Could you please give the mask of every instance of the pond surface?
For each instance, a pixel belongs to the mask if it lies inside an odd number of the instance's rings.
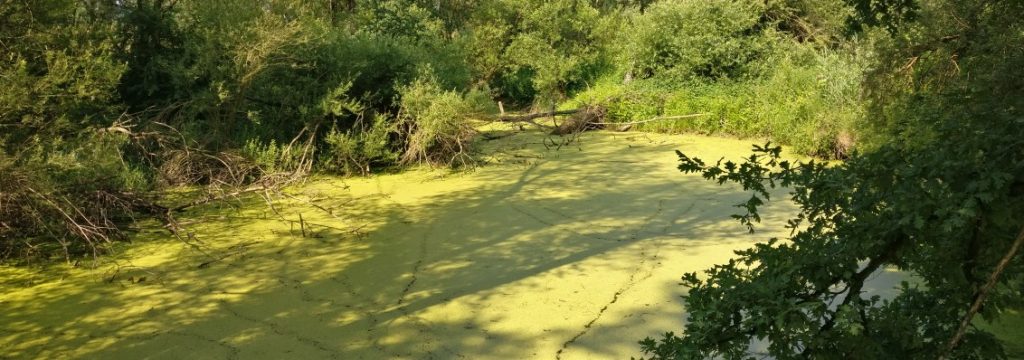
[[[52,268],[43,273],[1,267],[0,354],[11,358],[154,359],[604,359],[622,359],[639,355],[637,340],[682,329],[685,317],[679,275],[727,261],[735,251],[774,236],[785,236],[781,226],[795,210],[780,191],[764,212],[762,230],[753,235],[729,217],[749,194],[676,171],[676,149],[710,160],[748,155],[751,141],[704,137],[602,132],[586,133],[573,144],[558,147],[541,134],[529,132],[482,142],[481,166],[465,172],[421,170],[356,179],[316,178],[272,198],[272,208],[260,197],[198,209],[180,217],[195,237],[179,240],[154,224],[93,270]]]

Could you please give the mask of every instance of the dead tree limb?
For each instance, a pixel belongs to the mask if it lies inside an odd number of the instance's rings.
[[[1024,243],[1024,229],[1022,229],[1006,254],[999,262],[987,281],[985,285],[976,292],[974,301],[968,311],[962,319],[959,326],[958,330],[950,340],[941,354],[938,359],[946,359],[949,354],[955,349],[965,334],[974,317],[980,310],[989,292],[994,288],[1003,272],[1011,260],[1013,259]]]
[[[698,114],[693,114],[674,116],[663,116],[655,117],[650,119],[639,121],[629,122],[615,123],[597,122],[592,124],[599,125],[636,125],[651,122],[665,120],[672,120],[690,118],[705,116],[710,115],[709,113],[696,113]]]
[[[299,176],[293,176],[280,181],[269,182],[265,181],[259,184],[248,187],[220,195],[212,195],[194,200],[190,202],[173,207],[168,209],[168,212],[180,212],[192,207],[212,202],[234,198],[244,194],[270,190],[279,188],[301,179]]]
[[[520,115],[513,115],[499,116],[497,119],[502,122],[528,122],[533,123],[533,120],[540,118],[558,116],[563,116],[575,114],[586,109],[587,108],[577,108],[579,109],[565,110],[553,111]]]
[[[606,112],[601,106],[588,106],[575,109],[543,112],[520,115],[503,115],[496,118],[499,122],[526,122],[537,126],[541,128],[554,129],[553,134],[563,135],[588,129],[601,128],[605,126],[618,126],[618,131],[628,131],[632,126],[657,121],[685,119],[711,115],[707,113],[701,113],[671,116],[660,116],[645,120],[630,122],[603,122]],[[564,123],[551,126],[538,123],[534,119],[559,116],[570,116],[574,116]]]

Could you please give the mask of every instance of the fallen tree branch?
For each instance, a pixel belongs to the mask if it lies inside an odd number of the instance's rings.
[[[192,207],[208,203],[235,197],[242,194],[264,190],[265,186],[259,185],[261,186],[250,187],[240,190],[216,196],[209,196],[192,201],[169,209],[168,212],[180,212]]]
[[[198,199],[192,201],[175,207],[169,208],[167,212],[179,212],[189,208],[208,203],[237,197],[244,194],[261,191],[265,191],[278,188],[293,182],[299,180],[301,176],[293,176],[281,181],[275,182],[268,185],[265,180],[261,184],[251,186],[238,190],[232,192],[214,196],[213,195]]]
[[[698,114],[693,114],[674,116],[657,117],[646,120],[641,121],[629,122],[616,123],[600,122],[595,122],[591,124],[598,125],[634,125],[657,121],[664,120],[672,120],[689,118],[705,116],[710,115],[709,113],[696,113]]]
[[[496,120],[502,122],[524,122],[532,124],[542,128],[559,128],[558,134],[573,132],[562,128],[565,126],[550,126],[541,124],[534,121],[535,119],[549,117],[572,115],[577,115],[582,112],[589,111],[590,107],[584,107],[575,109],[543,112],[521,115],[505,115],[497,117]],[[712,115],[709,113],[698,113],[694,114],[671,116],[660,116],[645,120],[630,122],[606,122],[584,121],[586,124],[575,124],[574,127],[587,126],[609,126],[613,125],[621,127],[619,131],[625,131],[634,125],[665,120],[674,120],[698,117]],[[599,118],[604,118],[602,114]]]
[[[533,120],[538,117],[530,117],[527,115],[522,116],[504,116],[494,117],[489,121],[506,122],[522,122],[531,124],[541,129],[549,129],[553,128],[552,126],[541,124]]]
[[[1017,253],[1024,242],[1024,229],[1023,227],[1006,254],[999,262],[984,286],[976,293],[975,299],[966,315],[963,318],[957,331],[948,343],[944,351],[940,354],[939,359],[946,359],[951,352],[955,349],[965,334],[974,317],[980,309],[991,289],[995,287],[999,278],[1009,263]]]
[[[576,108],[578,109],[553,111],[520,115],[515,115],[499,116],[497,121],[508,122],[529,122],[533,123],[534,119],[547,117],[571,115],[577,113],[586,109],[587,108]]]

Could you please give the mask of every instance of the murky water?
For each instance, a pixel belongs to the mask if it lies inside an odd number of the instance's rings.
[[[638,355],[638,339],[681,329],[685,316],[678,276],[729,260],[733,251],[782,233],[782,226],[795,209],[785,201],[776,201],[766,209],[763,230],[753,235],[728,217],[748,195],[733,187],[722,187],[676,170],[676,148],[710,160],[747,155],[751,141],[689,136],[648,135],[637,133],[587,133],[570,146],[554,146],[540,133],[527,133],[484,142],[481,167],[457,173],[425,170],[355,179],[316,178],[273,199],[273,209],[260,198],[199,209],[181,217],[196,237],[180,241],[154,225],[94,270],[54,268],[46,274],[32,274],[22,269],[0,268],[4,279],[0,302],[0,355],[13,358],[156,359],[380,359],[384,358],[551,359],[620,359]]]

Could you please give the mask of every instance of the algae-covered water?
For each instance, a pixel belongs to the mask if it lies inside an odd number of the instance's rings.
[[[259,198],[201,208],[180,217],[195,236],[178,240],[154,223],[94,269],[54,267],[41,273],[37,269],[1,268],[0,358],[165,359],[380,359],[384,358],[445,359],[620,359],[638,355],[638,339],[681,329],[685,316],[678,276],[729,260],[733,251],[782,233],[781,224],[795,209],[786,201],[773,202],[765,211],[765,225],[753,236],[728,217],[748,195],[738,189],[716,185],[676,170],[676,148],[708,159],[737,158],[748,153],[751,142],[717,138],[629,133],[587,133],[570,146],[553,146],[543,134],[527,132],[490,141],[482,141],[481,165],[472,170],[456,172],[421,170],[356,179],[316,178],[272,198],[273,208]]]

